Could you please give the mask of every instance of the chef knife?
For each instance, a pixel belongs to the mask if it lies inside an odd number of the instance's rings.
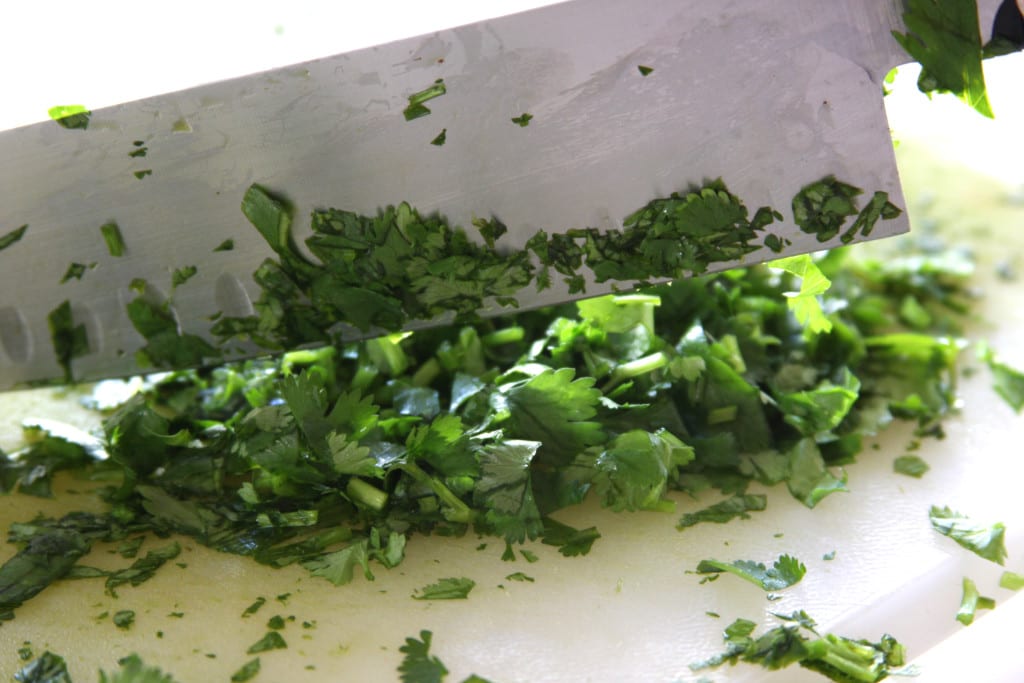
[[[286,196],[295,207],[298,242],[305,236],[302,217],[315,207],[331,206],[368,214],[401,200],[467,227],[474,217],[497,217],[510,229],[502,242],[520,248],[537,229],[622,228],[622,219],[650,200],[718,177],[752,209],[769,205],[787,213],[794,194],[811,181],[831,175],[904,205],[882,99],[882,80],[892,67],[908,60],[890,32],[903,29],[901,3],[891,0],[682,1],[678,0],[575,0],[94,111],[86,129],[68,129],[49,121],[0,133],[0,233],[28,224],[21,240],[0,252],[0,388],[63,376],[52,345],[49,314],[65,300],[88,343],[71,363],[76,380],[135,374],[142,339],[124,312],[138,277],[147,280],[147,297],[167,297],[175,269],[194,266],[197,274],[173,292],[173,312],[181,331],[208,336],[212,315],[248,316],[259,293],[251,274],[272,251],[238,208],[246,190],[253,182]],[[836,246],[799,231],[788,214],[772,231],[787,239],[784,255],[763,248],[738,261],[713,264],[715,270]],[[570,299],[564,284],[545,291],[522,291],[520,306],[533,307]],[[430,114],[412,118],[403,115],[412,96],[443,82],[444,94],[426,103]],[[113,257],[101,237],[100,226],[116,224],[126,246],[123,255]],[[906,214],[877,224],[871,239],[907,231]],[[991,26],[998,2],[981,1],[981,27]],[[83,277],[60,282],[73,262],[83,265]],[[612,282],[588,286],[588,295],[611,291]],[[231,346],[237,356],[259,354],[261,348]],[[228,239],[235,245],[231,251],[214,250]],[[431,144],[444,129],[445,145]]]

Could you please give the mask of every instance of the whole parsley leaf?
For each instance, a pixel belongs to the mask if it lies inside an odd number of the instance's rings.
[[[476,584],[474,580],[464,577],[451,577],[440,579],[436,582],[420,588],[412,597],[418,600],[443,600],[466,599]]]
[[[724,572],[731,573],[743,579],[761,587],[764,591],[776,591],[789,587],[800,581],[806,572],[806,566],[795,558],[789,555],[782,555],[773,563],[772,567],[767,567],[762,563],[757,563],[747,560],[740,560],[730,563],[714,560],[702,560],[698,565],[696,571],[701,574],[714,574]]]
[[[932,505],[929,512],[929,518],[933,528],[940,533],[953,539],[956,543],[983,558],[1002,565],[1007,555],[1004,543],[1005,527],[1001,522],[988,525],[975,522],[966,516],[952,510],[948,506],[940,507]]]
[[[982,64],[983,48],[979,25],[977,3],[973,0],[956,0],[940,2],[933,0],[909,0],[903,16],[908,32],[903,34],[894,31],[893,36],[910,56],[923,65],[917,85],[922,92],[951,92],[984,116],[990,118],[994,116],[987,95]]]

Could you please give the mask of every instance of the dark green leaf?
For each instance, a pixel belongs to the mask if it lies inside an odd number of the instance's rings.
[[[46,650],[39,658],[29,663],[13,674],[13,680],[19,683],[73,683],[68,671],[65,660],[60,656]]]
[[[419,600],[441,600],[466,599],[471,590],[475,587],[476,583],[471,579],[463,577],[451,577],[440,579],[436,582],[418,589],[413,598]]]
[[[725,523],[734,519],[749,519],[750,515],[746,513],[753,511],[763,511],[766,507],[766,496],[759,494],[737,494],[718,503],[714,504],[695,513],[686,513],[679,521],[677,528],[681,530],[702,522]]]
[[[449,672],[442,662],[435,656],[430,655],[430,651],[432,635],[431,631],[421,629],[418,640],[412,637],[407,637],[404,644],[398,649],[404,656],[398,669],[402,683],[441,683]]]
[[[261,639],[248,648],[247,654],[255,654],[276,649],[287,649],[287,643],[277,631],[268,631]]]

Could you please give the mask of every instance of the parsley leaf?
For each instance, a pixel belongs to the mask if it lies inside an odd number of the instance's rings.
[[[797,320],[813,334],[829,332],[833,325],[822,309],[818,298],[828,290],[831,284],[814,262],[810,255],[805,254],[768,262],[769,267],[781,269],[801,279],[800,292],[786,292],[787,304]]]
[[[466,578],[449,577],[440,579],[436,582],[419,589],[413,598],[419,600],[441,600],[466,599],[476,584],[472,579]]]
[[[125,249],[125,244],[119,227],[116,222],[111,221],[102,225],[100,228],[101,234],[107,247],[109,254],[114,257],[120,257],[124,255]]]
[[[983,558],[1001,565],[1004,563],[1007,553],[1004,545],[1005,527],[1001,522],[987,525],[974,522],[966,516],[952,510],[947,505],[941,508],[932,505],[929,512],[929,518],[933,528],[941,534],[952,538],[956,543]]]
[[[430,144],[437,146],[443,146],[446,141],[446,133],[447,129],[443,128],[441,132],[431,140]]]
[[[336,586],[349,583],[352,579],[357,566],[362,568],[364,576],[367,580],[375,579],[369,568],[368,540],[354,542],[343,549],[301,561],[301,565],[310,571],[312,575],[326,579]]]
[[[772,567],[767,567],[762,563],[757,563],[747,560],[739,560],[732,563],[728,563],[715,560],[702,560],[698,565],[696,571],[700,574],[714,574],[724,572],[731,573],[743,579],[761,587],[764,591],[775,591],[789,587],[800,581],[806,572],[806,566],[795,558],[788,555],[782,555],[774,562]]]
[[[987,95],[982,64],[983,49],[978,20],[977,2],[970,0],[962,0],[955,2],[936,2],[932,0],[910,0],[903,15],[908,32],[904,34],[893,32],[894,37],[909,55],[923,65],[917,85],[922,92],[951,92],[984,116],[990,118],[994,117]]]
[[[542,543],[557,547],[562,555],[568,557],[574,557],[588,554],[593,544],[601,535],[595,527],[590,527],[580,530],[556,521],[549,517],[543,519],[543,530]]]
[[[766,496],[762,494],[736,494],[731,497],[696,512],[684,514],[677,525],[679,531],[702,522],[725,523],[735,519],[749,519],[750,515],[746,513],[753,511],[763,511],[766,507]]]
[[[399,668],[400,678],[403,683],[441,683],[449,671],[436,656],[430,656],[429,651],[431,646],[432,632],[428,630],[420,630],[420,640],[408,636],[399,650],[404,656]]]

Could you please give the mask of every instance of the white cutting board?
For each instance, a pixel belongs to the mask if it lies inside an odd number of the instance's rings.
[[[908,429],[892,429],[849,470],[851,492],[828,497],[816,510],[806,510],[781,487],[768,492],[768,510],[747,521],[674,530],[678,516],[716,501],[711,494],[693,502],[680,495],[677,514],[612,514],[589,505],[558,516],[576,526],[596,525],[603,535],[587,557],[567,559],[545,545],[530,546],[540,561],[501,562],[502,544],[494,539],[416,538],[410,542],[406,560],[397,570],[376,569],[377,580],[337,588],[298,569],[271,570],[246,559],[211,552],[183,538],[182,568],[170,563],[142,587],[123,587],[115,601],[96,580],[59,583],[17,611],[16,620],[0,625],[0,677],[8,677],[21,665],[15,651],[29,640],[37,655],[47,648],[66,656],[74,681],[95,681],[97,668],[113,669],[117,658],[133,652],[175,674],[179,681],[224,681],[248,659],[245,649],[264,635],[267,618],[295,616],[282,633],[289,648],[262,654],[259,681],[396,681],[402,641],[424,629],[434,631],[434,653],[446,663],[455,682],[474,672],[497,683],[552,681],[695,681],[686,664],[720,651],[722,628],[739,616],[774,624],[765,612],[804,609],[825,628],[845,635],[875,639],[888,630],[918,655],[963,629],[954,619],[963,575],[974,579],[983,593],[1003,602],[1012,594],[995,586],[1001,568],[978,559],[931,530],[926,514],[930,504],[948,505],[981,520],[1003,521],[1007,526],[1008,568],[1024,572],[1024,506],[1020,506],[1024,423],[990,390],[987,370],[963,381],[964,412],[947,423],[945,441],[926,441],[918,453],[933,467],[920,481],[892,473],[891,466],[910,438]],[[928,120],[914,117],[902,128],[894,121],[913,225],[937,222],[947,237],[968,239],[976,249],[986,298],[978,302],[973,336],[988,339],[1009,363],[1024,368],[1024,281],[1007,284],[989,276],[995,263],[1006,258],[1024,267],[1020,230],[1024,205],[1007,201],[1011,189],[925,152],[942,109],[932,106]],[[729,575],[705,585],[688,573],[703,558],[772,560],[786,552],[807,563],[808,575],[778,602],[768,603],[761,590]],[[23,417],[43,415],[85,425],[95,420],[75,408],[75,396],[62,398],[49,391],[0,395],[0,446],[11,447]],[[0,497],[0,525],[89,505],[88,496],[73,495],[56,502],[20,496]],[[468,576],[478,583],[467,601],[424,603],[408,597],[417,588],[446,576]],[[743,666],[704,674],[713,680],[819,680],[816,674],[792,670],[771,675]],[[124,609],[136,611],[135,626],[124,632],[97,615]],[[124,566],[128,562],[100,547],[85,562],[99,566]],[[241,618],[242,611],[260,595],[268,602],[254,617]],[[916,680],[946,680],[943,668],[935,667]],[[521,571],[536,579],[533,583],[510,582],[505,575]],[[1021,159],[1004,141],[999,147],[1009,158]],[[996,113],[1013,119],[993,96]],[[0,561],[14,553],[12,547],[1,547]],[[821,556],[835,549],[835,559],[827,563]],[[316,621],[315,629],[302,629],[302,621]],[[165,542],[149,540],[142,551]],[[969,355],[964,365],[980,367]],[[285,604],[274,597],[290,592]]]

